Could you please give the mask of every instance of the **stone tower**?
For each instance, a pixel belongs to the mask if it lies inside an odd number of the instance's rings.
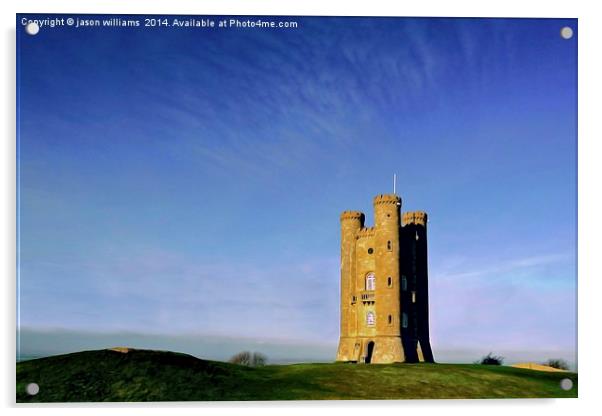
[[[428,281],[426,231],[427,215],[423,212],[409,212],[400,217],[401,200],[396,194],[375,196],[374,201],[374,227],[364,227],[364,213],[353,211],[346,211],[341,214],[341,306],[340,339],[336,361],[375,363],[434,361],[429,339],[428,312]]]

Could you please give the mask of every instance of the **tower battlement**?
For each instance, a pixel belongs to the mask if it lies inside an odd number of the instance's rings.
[[[359,230],[356,235],[358,239],[359,238],[370,237],[375,235],[375,227],[364,227]]]
[[[358,211],[344,211],[340,216],[340,221],[347,220],[356,220],[358,219],[364,221],[362,220],[366,217],[365,216],[362,212]]]
[[[407,212],[403,213],[402,218],[402,225],[404,226],[410,224],[414,224],[419,225],[426,226],[427,220],[428,220],[427,213],[423,211],[416,211],[412,212]]]
[[[394,194],[380,194],[382,195],[377,195],[373,200],[373,205],[386,204],[401,204],[401,198],[398,196]]]

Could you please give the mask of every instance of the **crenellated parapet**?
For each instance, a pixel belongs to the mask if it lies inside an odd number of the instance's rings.
[[[375,236],[375,227],[365,227],[358,230],[356,236],[359,240],[360,238],[373,237]]]
[[[340,216],[340,221],[347,220],[361,220],[363,224],[365,216],[362,212],[358,211],[344,211]]]
[[[414,224],[419,225],[426,226],[427,220],[427,213],[423,211],[415,211],[403,213],[402,218],[402,226],[405,226],[409,224]]]
[[[401,198],[398,196],[394,194],[381,194],[374,197],[373,201],[373,205],[389,204],[396,205],[401,205]]]

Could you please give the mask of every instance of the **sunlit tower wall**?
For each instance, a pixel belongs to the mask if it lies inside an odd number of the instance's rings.
[[[424,211],[405,212],[402,217],[401,240],[401,301],[402,307],[401,322],[401,329],[402,339],[406,355],[406,362],[415,362],[419,361],[434,362],[434,359],[430,343],[429,328],[428,280],[427,220],[427,215]]]
[[[355,317],[351,310],[351,300],[355,293],[356,257],[356,233],[363,228],[365,217],[363,213],[356,211],[345,211],[340,215],[341,231],[341,251],[340,302],[340,339],[337,354],[337,361],[351,361],[353,352],[356,334],[356,326]]]
[[[399,289],[400,265],[400,216],[401,198],[395,194],[377,195],[373,201],[374,208],[375,234],[374,248],[375,252],[375,301],[376,331],[374,343],[374,349],[371,360],[372,363],[380,363],[403,362],[405,357],[401,340],[400,325],[400,293]]]

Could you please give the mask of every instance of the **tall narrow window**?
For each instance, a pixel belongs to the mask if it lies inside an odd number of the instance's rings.
[[[392,277],[388,277],[387,279],[387,283],[388,287],[392,287]]]
[[[375,323],[375,316],[374,312],[370,311],[368,311],[366,317],[366,322],[368,326],[373,326]]]
[[[366,290],[375,290],[375,278],[374,273],[369,273],[366,277]]]
[[[408,326],[408,315],[406,313],[402,313],[402,326],[403,328],[407,328]]]
[[[392,323],[392,315],[388,315],[388,324],[391,325]]]
[[[402,280],[401,284],[402,288],[402,291],[406,291],[407,289],[407,279],[405,275],[402,275]]]
[[[391,241],[387,241],[387,248],[390,252],[392,249],[392,245]]]

